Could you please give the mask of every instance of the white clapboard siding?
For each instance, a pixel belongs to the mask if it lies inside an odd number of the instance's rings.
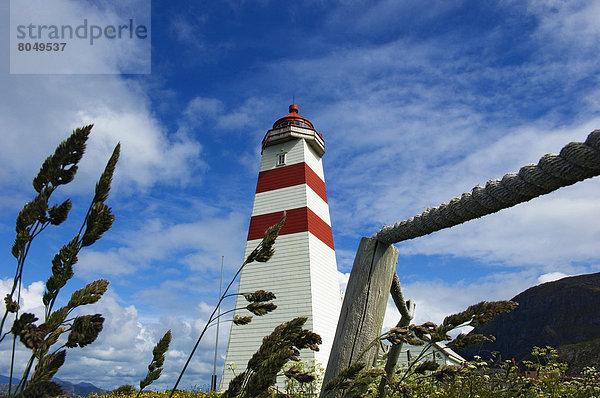
[[[329,210],[328,204],[309,187],[304,184],[283,188],[256,194],[252,212],[253,216],[272,213],[295,208],[308,207],[318,216],[329,225],[331,225]]]

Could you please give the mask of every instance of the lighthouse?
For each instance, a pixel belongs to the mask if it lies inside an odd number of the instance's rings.
[[[251,324],[231,326],[221,387],[225,390],[234,376],[245,370],[248,361],[261,345],[263,337],[271,333],[277,325],[297,317],[308,317],[304,327],[320,335],[322,340],[319,351],[303,350],[300,359],[310,364],[317,363],[325,369],[333,342],[341,305],[341,300],[332,232],[322,161],[325,150],[323,137],[308,119],[300,115],[298,106],[294,104],[289,106],[289,113],[275,122],[262,141],[261,162],[245,251],[245,258],[259,244],[267,228],[280,220],[282,212],[286,210],[286,219],[274,246],[275,254],[267,263],[249,263],[241,273],[238,292],[245,293],[263,289],[276,294],[276,310],[262,317],[253,317]],[[247,305],[243,296],[237,295],[236,309]],[[241,316],[250,315],[246,310],[236,310],[235,314]],[[285,384],[281,378],[276,381],[280,389]]]

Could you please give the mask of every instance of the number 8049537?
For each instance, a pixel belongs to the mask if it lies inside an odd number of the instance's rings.
[[[18,51],[46,51],[50,52],[57,51],[64,51],[67,43],[65,42],[61,43],[43,42],[36,42],[32,43],[28,42],[20,42],[17,46]]]

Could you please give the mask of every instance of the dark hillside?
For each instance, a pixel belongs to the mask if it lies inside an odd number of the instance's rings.
[[[545,283],[528,289],[511,299],[519,303],[518,307],[510,313],[501,315],[491,322],[473,331],[475,333],[490,334],[496,336],[496,341],[475,345],[459,352],[467,360],[478,354],[486,359],[493,350],[499,352],[503,359],[515,358],[518,362],[528,358],[533,346],[543,347],[550,346],[558,349],[562,359],[568,362],[572,371],[579,371],[585,366],[595,365],[600,370],[600,273],[563,278],[557,281]]]
[[[57,382],[61,387],[67,397],[86,397],[93,393],[101,395],[109,393],[108,391],[99,388],[89,383],[84,383],[74,384],[54,377],[53,381]],[[9,378],[0,374],[0,395],[8,393],[8,385]],[[13,378],[13,391],[16,386],[19,382],[19,379]]]

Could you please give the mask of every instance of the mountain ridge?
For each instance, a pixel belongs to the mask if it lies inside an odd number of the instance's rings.
[[[520,293],[511,300],[519,303],[518,307],[509,313],[503,314],[485,325],[474,329],[471,333],[477,333],[494,336],[496,340],[492,342],[484,342],[459,351],[460,355],[470,360],[475,354],[487,359],[492,352],[498,352],[503,359],[514,359],[519,362],[531,359],[531,351],[534,346],[543,347],[550,346],[557,349],[561,359],[569,364],[570,373],[578,373],[586,366],[595,366],[600,370],[600,273],[594,273],[569,277],[535,286]]]
[[[58,384],[68,397],[85,397],[93,393],[101,395],[107,394],[110,391],[97,387],[91,383],[83,382],[76,384],[57,378],[51,379]],[[0,394],[4,394],[8,392],[8,386],[9,378],[8,376],[0,375]],[[19,379],[12,377],[13,388],[19,383]]]

